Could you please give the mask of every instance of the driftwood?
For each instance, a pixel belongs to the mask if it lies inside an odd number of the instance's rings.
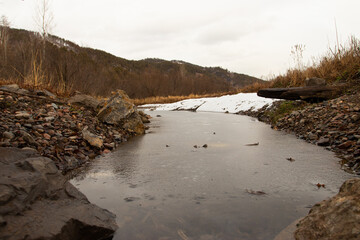
[[[342,86],[310,86],[306,87],[282,88],[272,88],[262,89],[257,92],[257,95],[261,97],[270,98],[282,99],[289,100],[294,100],[317,101],[321,101],[336,98],[341,94],[344,87]]]

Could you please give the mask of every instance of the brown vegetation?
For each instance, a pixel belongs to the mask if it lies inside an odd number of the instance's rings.
[[[134,104],[137,105],[151,104],[156,103],[160,104],[167,103],[171,103],[181,101],[187,99],[206,98],[213,97],[217,97],[221,96],[235,94],[239,92],[235,91],[230,91],[228,92],[217,93],[205,94],[194,94],[179,96],[160,96],[144,98],[139,98],[133,99]]]
[[[329,84],[344,83],[348,83],[351,85],[358,84],[355,80],[360,78],[360,41],[354,37],[351,37],[346,45],[339,46],[329,50],[318,62],[314,62],[312,66],[305,68],[299,67],[300,63],[296,68],[290,69],[284,74],[278,76],[267,82],[257,83],[247,86],[240,91],[244,92],[255,92],[263,88],[295,87],[304,86],[305,80],[306,78],[317,77],[325,79]]]
[[[159,59],[148,59],[137,61],[131,61],[117,57],[103,51],[81,47],[69,41],[47,34],[42,34],[21,30],[13,29],[0,24],[0,30],[6,30],[7,36],[6,46],[0,41],[0,80],[10,80],[21,85],[25,85],[50,89],[61,94],[68,94],[76,90],[94,96],[107,96],[116,89],[122,89],[132,98],[144,98],[169,95],[178,96],[194,94],[203,94],[227,92],[261,80],[246,75],[233,73],[218,67],[211,68],[203,67],[179,61],[167,61]]]

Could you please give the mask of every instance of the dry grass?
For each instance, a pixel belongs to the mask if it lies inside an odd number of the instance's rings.
[[[0,85],[14,84],[15,83],[19,85],[22,88],[33,90],[40,90],[45,89],[51,92],[56,94],[57,96],[66,97],[70,95],[71,91],[71,87],[66,87],[63,81],[57,82],[52,79],[47,78],[45,73],[42,67],[42,62],[37,60],[35,55],[31,62],[31,71],[26,76],[22,76],[22,78],[10,79],[0,79]]]
[[[240,90],[243,92],[255,92],[263,88],[290,87],[304,86],[305,78],[317,77],[325,79],[329,84],[344,83],[354,84],[356,79],[360,78],[360,41],[354,37],[351,36],[347,44],[338,46],[333,49],[330,48],[324,56],[320,57],[320,61],[314,61],[312,66],[302,69],[296,68],[287,70],[286,74],[280,75],[265,83],[261,84],[255,83]]]
[[[140,99],[133,99],[134,104],[136,105],[153,104],[157,103],[161,104],[166,103],[171,103],[180,101],[188,99],[192,99],[210,97],[217,97],[232,94],[238,93],[236,92],[225,92],[223,93],[201,94],[202,95],[196,94],[192,94],[185,96],[159,96],[146,98]]]

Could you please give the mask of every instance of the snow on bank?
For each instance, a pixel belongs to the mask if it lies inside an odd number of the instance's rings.
[[[268,104],[270,106],[275,100],[259,97],[258,97],[256,93],[241,93],[233,95],[228,95],[220,97],[207,98],[191,99],[180,101],[175,103],[167,104],[150,104],[139,106],[142,108],[150,108],[158,110],[168,111],[177,110],[193,110],[205,112],[222,112],[237,113],[240,111],[257,110],[263,107]]]

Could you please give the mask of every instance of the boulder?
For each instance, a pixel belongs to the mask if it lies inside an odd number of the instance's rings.
[[[66,240],[75,239],[111,239],[117,227],[115,221],[115,215],[90,203],[86,197],[80,192],[62,176],[51,159],[42,157],[34,150],[28,149],[6,148],[0,148],[0,239],[9,240],[26,239],[30,240],[35,239],[62,239]]]
[[[117,125],[123,128],[128,131],[133,132],[137,134],[141,134],[145,133],[145,127],[143,123],[140,115],[137,110],[135,105],[131,101],[125,92],[119,89],[105,104],[105,105],[99,112],[97,116],[99,120],[108,124]]]
[[[360,179],[353,179],[345,181],[341,187],[338,194],[331,199],[322,201],[314,206],[306,217],[300,221],[294,235],[296,240],[329,240],[327,239],[338,240],[343,239],[352,240],[359,239],[360,233]]]
[[[92,109],[96,111],[97,111],[98,108],[101,102],[95,98],[91,96],[79,93],[69,99],[68,102],[71,104],[75,104],[84,106]]]

